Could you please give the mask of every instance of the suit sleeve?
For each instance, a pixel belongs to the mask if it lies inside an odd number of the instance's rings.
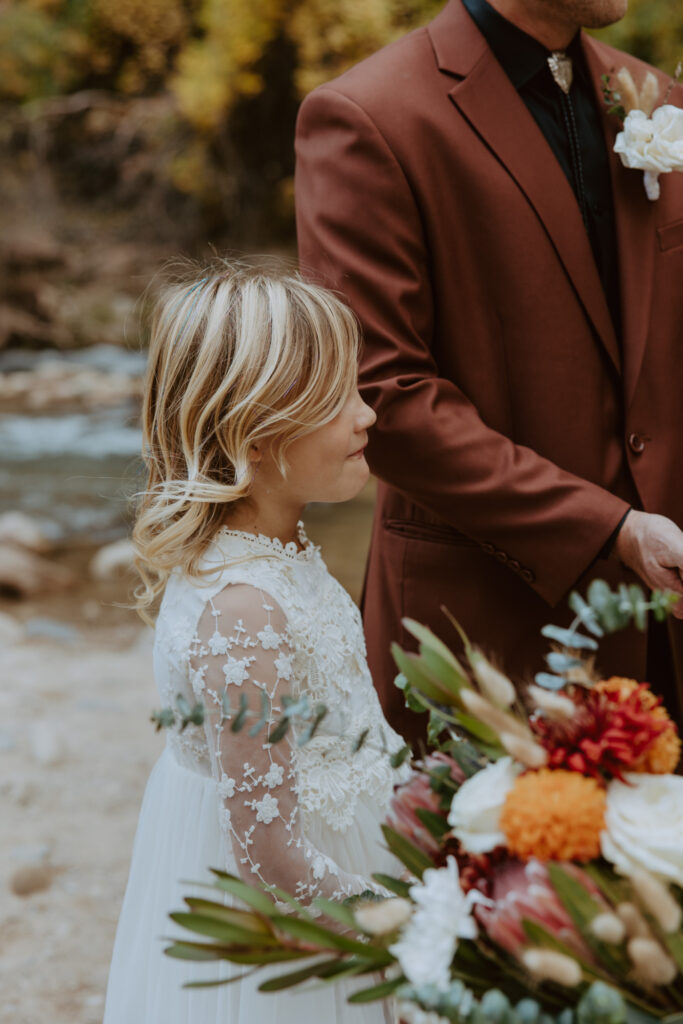
[[[365,335],[360,375],[362,393],[379,417],[371,433],[368,457],[375,474],[419,505],[478,542],[486,551],[500,551],[526,569],[525,578],[548,603],[557,604],[596,557],[630,506],[596,485],[565,471],[533,451],[490,429],[454,381],[441,377],[430,347],[437,313],[430,285],[429,256],[417,203],[406,176],[380,131],[359,105],[332,87],[323,87],[310,94],[302,105],[297,123],[296,205],[300,264],[303,274],[341,293],[359,317]],[[457,269],[453,267],[453,287],[457,289]]]

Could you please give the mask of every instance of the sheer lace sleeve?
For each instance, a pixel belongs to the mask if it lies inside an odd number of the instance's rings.
[[[340,898],[378,887],[369,880],[346,872],[308,841],[302,831],[297,797],[296,750],[290,737],[270,746],[266,740],[273,723],[280,717],[282,695],[295,694],[294,653],[285,615],[278,603],[258,589],[246,584],[230,584],[205,606],[191,650],[194,692],[207,707],[205,726],[212,768],[222,802],[220,814],[222,832],[233,853],[241,876],[252,883],[256,879],[283,889],[308,903],[314,897]],[[248,734],[256,719],[250,717],[241,731],[233,732],[230,726],[236,715],[243,694],[250,712],[260,715],[265,711],[268,723],[255,737]],[[225,693],[230,713],[225,713]]]

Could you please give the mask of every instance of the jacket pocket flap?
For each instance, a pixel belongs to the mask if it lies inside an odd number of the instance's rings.
[[[680,219],[657,229],[660,249],[663,251],[668,251],[672,249],[683,247],[683,219]]]

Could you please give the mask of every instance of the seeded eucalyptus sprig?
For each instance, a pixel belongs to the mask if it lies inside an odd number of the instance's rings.
[[[570,594],[569,604],[576,617],[568,628],[552,625],[543,626],[542,634],[560,647],[545,656],[551,672],[539,672],[535,678],[536,684],[551,690],[560,690],[569,683],[591,686],[590,665],[593,653],[599,649],[598,639],[632,625],[641,631],[646,630],[650,611],[657,622],[663,622],[671,612],[679,598],[673,591],[653,590],[648,599],[641,586],[620,584],[618,590],[612,590],[604,580],[591,581],[585,600],[576,590]],[[588,633],[580,632],[582,626]]]

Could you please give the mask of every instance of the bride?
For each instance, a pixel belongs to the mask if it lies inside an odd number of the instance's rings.
[[[273,997],[258,993],[261,975],[218,988],[181,989],[182,982],[234,977],[244,969],[227,964],[184,965],[162,956],[162,939],[173,931],[168,912],[179,907],[189,881],[209,881],[208,867],[220,867],[247,880],[281,887],[308,904],[318,895],[339,900],[373,887],[369,871],[393,871],[395,864],[381,847],[380,826],[398,776],[377,748],[400,749],[402,741],[385,722],[368,671],[360,615],[347,593],[329,574],[318,550],[306,537],[300,517],[308,501],[340,502],[355,497],[369,476],[364,450],[375,417],[355,387],[359,329],[351,313],[334,295],[288,275],[219,262],[210,269],[162,292],[154,313],[144,411],[144,445],[148,482],[134,532],[144,582],[136,598],[145,616],[163,593],[155,631],[154,670],[162,704],[174,706],[178,694],[206,705],[204,726],[169,732],[166,747],[151,774],[144,796],[110,972],[103,1024],[292,1024],[307,1021],[383,1024],[390,1011],[379,1003],[348,1008],[344,985]],[[313,739],[300,747],[290,737],[268,746],[267,730],[281,715],[283,697],[304,695],[330,709]],[[230,729],[242,695],[253,713],[267,712],[268,726],[256,735]],[[351,743],[367,729],[367,742],[354,754]]]

